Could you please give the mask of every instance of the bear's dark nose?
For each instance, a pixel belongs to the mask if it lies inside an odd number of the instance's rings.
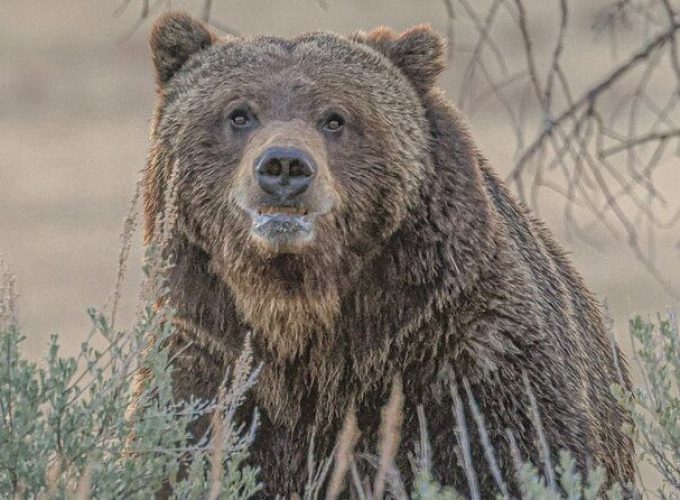
[[[280,202],[286,201],[302,193],[309,187],[316,172],[316,168],[311,158],[303,151],[295,148],[273,147],[266,150],[255,163],[255,175],[262,190],[269,194],[276,196]]]

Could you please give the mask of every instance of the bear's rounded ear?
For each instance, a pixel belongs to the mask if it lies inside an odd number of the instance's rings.
[[[352,39],[367,44],[387,57],[394,65],[398,67],[411,82],[419,93],[424,94],[435,85],[437,77],[442,73],[445,68],[446,40],[428,25],[421,24],[399,34],[388,28],[380,27],[366,33],[357,33]]]
[[[193,54],[212,45],[216,38],[203,23],[182,12],[170,12],[159,18],[152,27],[149,41],[159,84],[165,85]]]

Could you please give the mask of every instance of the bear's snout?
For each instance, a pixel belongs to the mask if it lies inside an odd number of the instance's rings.
[[[317,168],[311,156],[301,149],[286,147],[270,147],[255,161],[254,174],[261,190],[273,197],[272,204],[287,206],[308,189],[316,174]]]

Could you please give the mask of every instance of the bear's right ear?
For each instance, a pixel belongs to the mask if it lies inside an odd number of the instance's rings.
[[[161,86],[167,83],[173,76],[185,63],[191,55],[212,45],[216,38],[203,23],[182,12],[171,12],[159,18],[152,27],[149,41],[152,53],[153,61],[156,69],[158,82]]]

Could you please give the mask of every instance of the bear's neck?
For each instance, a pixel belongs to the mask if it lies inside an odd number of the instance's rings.
[[[312,338],[332,338],[345,294],[356,287],[357,275],[361,272],[358,255],[353,255],[350,262],[338,263],[333,272],[328,266],[308,266],[284,271],[286,267],[300,264],[283,258],[270,262],[270,270],[259,267],[250,274],[231,276],[225,267],[197,244],[182,236],[173,242],[172,253],[177,257],[168,277],[171,303],[177,310],[179,317],[210,338],[211,349],[220,348],[213,342],[222,343],[227,352],[240,343],[246,332],[253,332],[262,357],[293,361],[305,352]],[[300,283],[284,283],[288,276],[299,277]],[[245,266],[239,269],[244,273]]]

